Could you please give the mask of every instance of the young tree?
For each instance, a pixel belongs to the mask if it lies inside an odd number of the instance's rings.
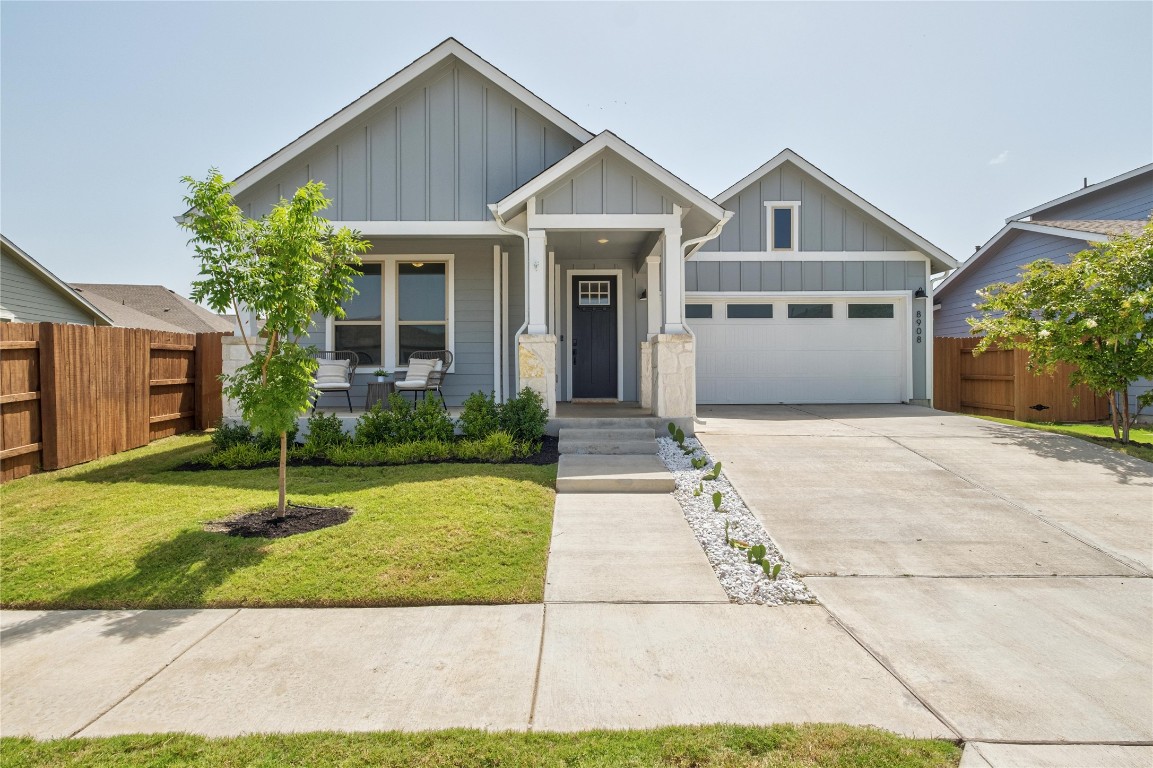
[[[1153,377],[1153,223],[1149,223],[1140,235],[1124,235],[1075,254],[1068,265],[1057,265],[1043,258],[1026,266],[1018,283],[997,283],[977,292],[982,303],[974,305],[984,315],[968,319],[973,333],[985,335],[973,353],[978,354],[993,345],[1030,351],[1029,369],[1050,373],[1058,362],[1076,366],[1070,384],[1084,383],[1093,391],[1108,398],[1114,435],[1123,442],[1128,442],[1131,419],[1127,386],[1135,379]]]
[[[314,312],[343,318],[341,302],[353,296],[352,279],[360,262],[358,255],[371,247],[357,232],[344,228],[338,230],[317,214],[329,206],[323,183],[310,182],[258,220],[246,219],[229,192],[233,186],[214,168],[203,181],[184,176],[189,192],[183,199],[190,211],[180,222],[193,235],[190,240],[200,261],[200,278],[192,283],[192,299],[205,302],[217,312],[249,310],[264,318],[264,348],[256,348],[241,322],[241,334],[251,361],[224,379],[226,395],[238,402],[245,421],[265,435],[280,435],[279,490],[278,511],[283,514],[286,506],[287,433],[307,409],[312,395],[316,360],[297,342],[310,326]]]

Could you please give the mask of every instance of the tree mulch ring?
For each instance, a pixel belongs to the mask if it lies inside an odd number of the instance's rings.
[[[352,510],[344,507],[314,507],[302,505],[288,504],[285,512],[282,516],[276,507],[271,507],[224,520],[207,523],[205,527],[208,531],[224,533],[228,535],[249,538],[260,537],[274,539],[318,530],[347,522],[352,514]]]

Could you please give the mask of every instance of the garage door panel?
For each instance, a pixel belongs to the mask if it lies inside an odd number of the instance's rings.
[[[868,297],[841,300],[813,299],[824,303],[834,303],[833,319],[787,318],[785,302],[777,300],[775,318],[726,320],[724,302],[715,301],[714,318],[688,321],[697,337],[697,400],[704,404],[880,402],[899,402],[904,399],[906,355],[901,306],[892,318],[848,318],[846,303],[868,301]],[[886,296],[887,303],[901,304]]]

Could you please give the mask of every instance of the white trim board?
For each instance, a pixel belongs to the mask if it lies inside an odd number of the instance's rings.
[[[894,230],[919,247],[936,262],[934,272],[940,272],[957,267],[957,262],[950,255],[840,183],[792,150],[787,148],[714,198],[719,203],[724,204],[765,175],[786,162],[790,162],[822,184],[829,187],[883,225]]]
[[[363,95],[264,160],[237,177],[232,193],[238,195],[302,154],[316,144],[348,125],[421,76],[453,57],[475,70],[547,120],[555,124],[575,139],[583,143],[593,138],[592,134],[456,40],[450,37]]]
[[[618,347],[617,362],[617,401],[623,401],[624,383],[624,304],[623,269],[567,269],[565,273],[566,304],[565,349],[566,389],[565,393],[571,402],[572,396],[572,285],[573,278],[583,275],[615,275],[617,280],[617,343]]]
[[[1098,192],[1116,184],[1124,182],[1143,174],[1153,172],[1153,162],[1103,181],[1088,186],[1007,218],[1006,223],[1029,217],[1044,210],[1055,207],[1090,194]]]
[[[508,233],[500,229],[493,220],[479,221],[347,221],[333,220],[329,222],[336,228],[347,227],[365,236],[413,236],[436,237],[486,237],[505,238],[509,237]]]
[[[774,252],[754,251],[727,252],[721,251],[701,251],[693,256],[692,261],[703,262],[722,262],[747,261],[762,262],[785,261],[819,262],[830,261],[862,262],[873,261],[909,261],[914,262],[929,261],[929,257],[918,251],[907,251],[879,252],[873,251],[843,252],[810,251],[790,252],[778,251]]]

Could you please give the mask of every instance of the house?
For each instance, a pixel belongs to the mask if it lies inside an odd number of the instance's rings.
[[[17,322],[28,323],[43,322],[109,326],[114,323],[108,316],[7,238],[0,234],[0,322]]]
[[[235,328],[234,322],[196,304],[188,299],[161,285],[109,284],[74,283],[70,286],[110,317],[116,326],[184,333],[232,332]]]
[[[937,286],[934,308],[934,333],[940,337],[963,337],[971,335],[966,319],[974,315],[975,292],[993,283],[1016,281],[1024,264],[1044,258],[1059,264],[1068,263],[1072,254],[1121,234],[1139,234],[1153,214],[1153,164],[1149,164],[1068,194],[1007,218],[1005,226]],[[1130,389],[1131,407],[1135,409],[1137,396],[1153,387],[1149,381],[1143,379]]]
[[[557,402],[638,402],[657,417],[688,418],[700,403],[852,402],[924,402],[931,398],[931,275],[956,266],[949,256],[788,149],[712,200],[610,131],[594,135],[451,38],[236,179],[233,194],[248,216],[259,216],[310,179],[324,181],[333,203],[327,218],[360,231],[373,243],[342,319],[316,317],[307,342],[323,349],[352,350],[361,358],[356,384],[361,394],[373,369],[401,370],[414,350],[448,348],[455,357],[444,387],[448,403],[460,403],[471,391],[494,391],[499,399],[527,385],[539,390],[554,413]]]

